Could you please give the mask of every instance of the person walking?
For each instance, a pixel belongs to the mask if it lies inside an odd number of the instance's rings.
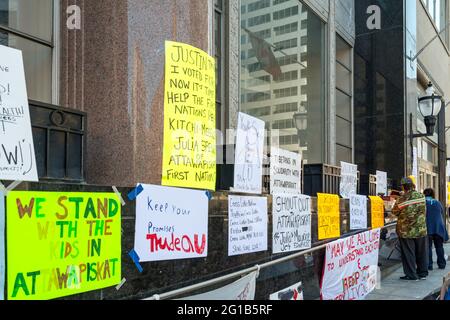
[[[409,177],[402,179],[401,183],[404,194],[398,198],[391,212],[398,218],[396,231],[399,238],[403,268],[405,275],[399,279],[403,280],[411,280],[416,281],[420,279],[425,279],[428,275],[428,241],[426,219],[426,200],[423,194],[415,190],[415,182]]]
[[[433,189],[429,188],[424,191],[424,195],[426,196],[426,218],[428,235],[429,249],[429,259],[428,270],[433,270],[432,250],[433,242],[435,247],[437,258],[437,262],[439,269],[446,269],[446,263],[445,254],[444,250],[443,243],[449,240],[448,234],[444,224],[443,215],[445,215],[444,209],[442,205],[439,201],[435,199],[435,193]]]

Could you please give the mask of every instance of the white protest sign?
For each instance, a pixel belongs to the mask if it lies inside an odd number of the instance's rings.
[[[311,200],[309,196],[289,194],[273,194],[273,206],[272,210],[273,218],[273,240],[272,245],[273,253],[282,253],[296,251],[311,248]]]
[[[271,194],[286,192],[287,193],[301,193],[301,155],[281,149],[275,147],[271,147],[270,160],[270,188]]]
[[[387,173],[382,171],[376,171],[376,177],[377,181],[376,192],[378,196],[380,194],[387,195]]]
[[[5,274],[6,276],[5,269],[5,215],[5,201],[4,194],[1,190],[0,193],[0,300],[4,300]]]
[[[299,282],[285,289],[279,291],[270,295],[269,300],[290,300],[295,301],[304,300],[303,293],[303,287],[302,282]]]
[[[138,196],[136,202],[135,249],[141,261],[157,261],[206,257],[208,245],[208,198],[204,191],[191,190],[149,185],[143,185],[143,190]]]
[[[265,122],[263,121],[243,113],[239,113],[236,142],[234,175],[234,186],[233,191],[254,194],[262,194],[262,172]]]
[[[324,272],[322,281],[321,294],[323,300],[361,300],[371,292],[376,286],[377,282],[378,262],[379,246],[381,229],[375,229],[327,244],[324,266]]]
[[[244,254],[263,251],[267,251],[268,235],[268,223],[267,198],[263,197],[255,197],[229,196],[229,223],[228,246],[228,255],[231,256]]]
[[[350,195],[350,230],[367,229],[367,197],[359,195]]]
[[[254,300],[255,296],[256,282],[257,272],[253,272],[248,275],[228,285],[218,289],[208,292],[200,294],[179,299],[177,300],[204,300],[208,301],[215,300],[232,300],[236,301],[245,300]]]
[[[349,199],[351,194],[356,194],[357,192],[357,165],[349,164],[351,163],[341,162],[341,172],[340,191],[340,195],[345,199]]]
[[[25,181],[38,181],[38,177],[32,132],[25,77],[22,55],[21,51],[0,45],[0,150],[0,180]]]

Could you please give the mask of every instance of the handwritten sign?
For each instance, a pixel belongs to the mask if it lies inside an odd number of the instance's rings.
[[[282,253],[311,248],[311,201],[310,197],[298,194],[299,195],[289,194],[274,194],[273,199],[273,246],[273,253]]]
[[[142,185],[144,189],[137,199],[136,205],[135,250],[138,254],[141,261],[157,261],[182,259],[206,257],[208,245],[208,198],[204,191],[172,188],[150,185]]]
[[[49,299],[71,295],[117,285],[121,280],[121,206],[117,195],[110,193],[71,193],[49,192],[10,192],[7,198],[7,259],[8,299],[15,300],[36,300]]]
[[[164,116],[164,135],[162,185],[168,186],[215,190],[216,178],[216,108],[215,59],[200,49],[182,43],[166,41],[165,93]]]
[[[208,292],[192,296],[179,299],[180,300],[212,301],[221,300],[230,301],[253,300],[255,299],[256,281],[257,272],[253,272],[248,275],[228,285],[218,289]]]
[[[270,190],[272,194],[279,193],[301,193],[301,155],[299,154],[283,150],[275,147],[271,147],[270,162]]]
[[[349,199],[351,195],[356,194],[357,192],[357,165],[350,164],[345,162],[341,162],[341,172],[340,191],[340,195],[345,199]]]
[[[263,251],[267,250],[268,235],[267,224],[268,219],[267,204],[267,198],[259,197],[229,196],[229,224],[228,255],[232,256]]]
[[[340,212],[339,207],[340,201],[339,196],[335,195],[327,194],[322,194],[318,193],[318,239],[322,240],[340,237]]]
[[[383,194],[381,195],[387,195],[387,173],[382,171],[376,171],[376,176],[377,182],[376,191],[377,195]]]
[[[1,59],[0,64],[0,180],[38,181],[38,177],[32,132],[25,77],[22,55],[21,51],[0,45],[0,55]]]
[[[327,244],[324,266],[324,272],[322,281],[321,294],[323,300],[361,300],[375,289],[377,283],[378,259],[380,237],[381,229],[376,229]]]
[[[384,227],[385,223],[384,216],[384,200],[377,196],[370,196],[371,205],[372,225],[372,229],[377,228]]]
[[[0,191],[0,301],[5,299],[4,298],[5,276],[5,236],[4,238],[5,232],[5,218],[4,195],[2,191]]]
[[[262,172],[265,122],[261,120],[247,115],[243,113],[239,113],[235,155],[234,182],[234,191],[245,193],[256,194],[262,193]]]
[[[350,195],[350,230],[367,229],[367,197],[359,195]]]
[[[270,295],[269,300],[290,300],[295,301],[304,300],[303,293],[303,287],[302,282],[299,282],[285,289],[279,291]]]

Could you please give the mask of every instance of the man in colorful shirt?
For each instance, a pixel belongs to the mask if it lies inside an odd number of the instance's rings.
[[[428,240],[426,220],[426,200],[424,195],[415,190],[415,185],[412,179],[408,177],[402,179],[402,186],[404,193],[397,201],[391,212],[398,217],[397,224],[397,232],[400,244],[403,267],[405,275],[406,276],[399,278],[403,280],[412,280],[425,279],[428,275]]]

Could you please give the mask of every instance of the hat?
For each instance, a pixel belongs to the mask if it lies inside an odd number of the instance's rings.
[[[410,178],[412,182],[414,185],[417,185],[416,181],[416,177],[413,175],[408,176],[409,180]]]
[[[408,186],[412,186],[416,184],[414,182],[413,179],[410,178],[412,177],[403,177],[401,181],[401,185],[403,186],[407,185]]]

